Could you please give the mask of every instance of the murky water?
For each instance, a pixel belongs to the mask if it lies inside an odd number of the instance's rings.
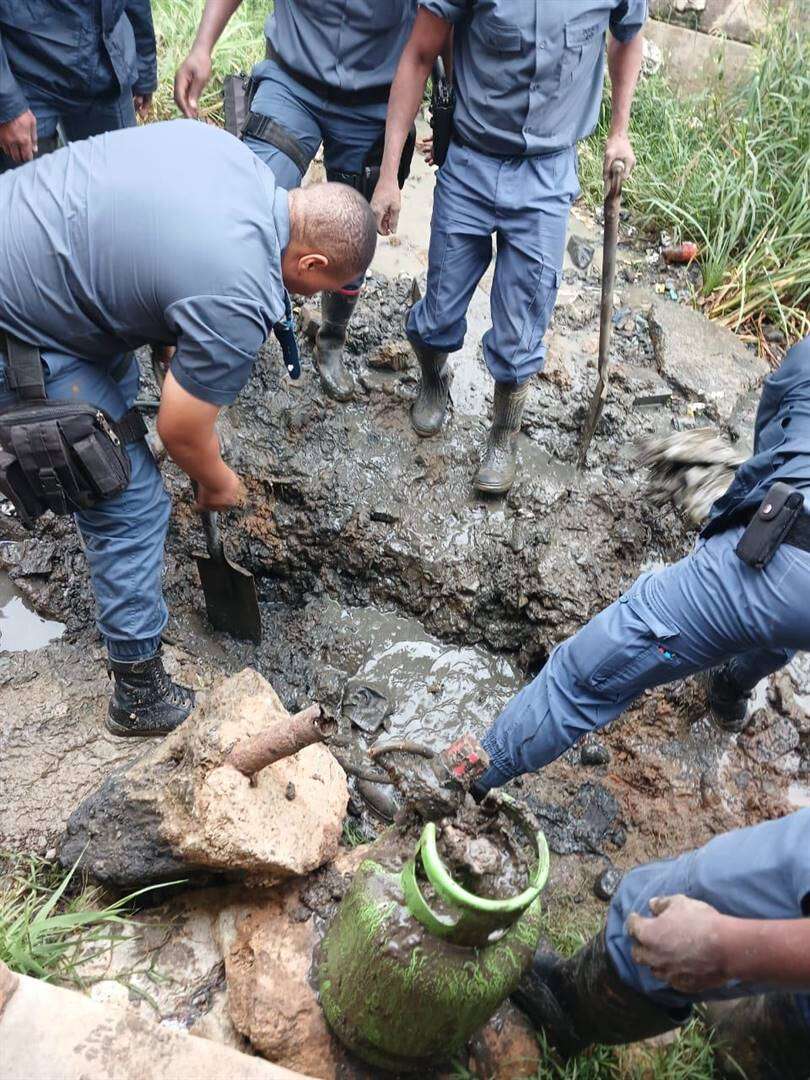
[[[37,649],[62,636],[65,628],[62,623],[44,618],[37,614],[17,590],[6,574],[0,573],[0,651],[24,651]]]

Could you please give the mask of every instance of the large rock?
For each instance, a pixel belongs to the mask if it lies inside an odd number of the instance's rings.
[[[708,321],[694,309],[665,300],[656,300],[650,310],[650,329],[658,370],[667,381],[690,401],[704,403],[706,414],[724,423],[728,422],[744,396],[759,386],[770,370],[766,362],[747,349],[733,333],[717,323]]]
[[[227,760],[235,746],[290,718],[273,689],[257,672],[249,669],[219,682],[201,702],[187,721],[126,769],[109,777],[71,815],[59,856],[65,866],[78,860],[95,879],[123,887],[182,878],[217,875],[268,883],[307,872],[330,860],[336,853],[348,796],[344,772],[330,752],[321,745],[309,746],[293,756],[275,762],[249,778]]]
[[[0,963],[0,1071],[6,1080],[138,1080],[148,1077],[163,1080],[204,1080],[226,1077],[236,1080],[308,1080],[304,1076],[234,1050],[155,1024],[132,1010],[97,1004],[83,995],[29,977],[12,975],[4,964]]]

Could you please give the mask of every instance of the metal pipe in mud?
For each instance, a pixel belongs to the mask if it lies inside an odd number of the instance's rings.
[[[277,761],[295,754],[309,745],[325,741],[333,735],[337,728],[336,722],[324,719],[321,705],[313,704],[304,710],[277,722],[258,734],[235,744],[225,761],[252,780],[259,771]]]

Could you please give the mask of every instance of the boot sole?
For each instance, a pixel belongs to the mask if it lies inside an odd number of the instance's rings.
[[[125,725],[120,724],[108,714],[105,721],[105,727],[110,733],[119,737],[134,737],[138,738],[159,737],[168,734],[170,729],[160,730],[135,730]]]
[[[474,480],[474,486],[475,490],[482,494],[493,495],[504,495],[510,491],[514,484],[514,479],[508,485],[487,485]]]

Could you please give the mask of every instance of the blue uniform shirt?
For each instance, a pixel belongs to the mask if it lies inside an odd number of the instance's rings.
[[[276,186],[272,172],[245,145],[222,130],[201,123],[177,120],[115,132],[81,141],[0,176],[0,327],[31,343],[107,365],[122,352],[150,343],[177,343],[172,372],[179,383],[195,397],[216,404],[229,404],[247,381],[255,355],[285,310],[280,257],[289,240],[288,192]]]
[[[789,349],[780,368],[765,380],[756,419],[754,454],[740,466],[729,489],[713,506],[703,533],[709,535],[723,531],[743,509],[758,506],[773,483],[781,481],[804,490],[806,507],[810,511],[810,336]]]
[[[483,152],[506,156],[525,156],[551,153],[571,146],[592,132],[597,120],[602,95],[605,60],[605,32],[609,29],[620,41],[629,41],[641,30],[647,15],[647,0],[419,0],[419,6],[454,25],[453,68],[456,93],[455,128],[462,141]]]
[[[136,93],[151,93],[157,85],[156,47],[149,0],[0,0],[0,124],[13,119],[29,108],[25,92],[27,83],[60,101],[71,103],[114,95],[129,87]]]
[[[264,29],[269,41],[287,66],[293,70],[340,90],[355,91],[391,85],[402,51],[411,31],[416,10],[416,0],[276,0],[273,14],[268,16]]]

